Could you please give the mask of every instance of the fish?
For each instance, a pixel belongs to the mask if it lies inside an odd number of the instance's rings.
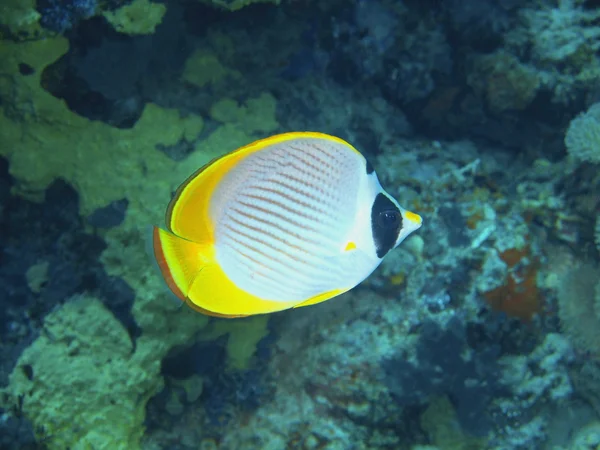
[[[152,244],[155,260],[169,289],[191,308],[210,316],[232,318],[264,314],[321,303],[354,288],[374,271],[388,253],[423,224],[420,216],[401,207],[396,200],[383,189],[373,167],[357,149],[343,139],[327,134],[307,131],[282,133],[253,142],[212,161],[192,174],[176,191],[166,210],[166,229],[152,226]]]

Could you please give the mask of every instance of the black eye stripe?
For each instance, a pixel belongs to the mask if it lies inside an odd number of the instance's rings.
[[[372,232],[378,258],[383,258],[390,250],[394,248],[401,229],[403,220],[399,209],[388,197],[380,193],[376,197],[372,207],[371,216],[371,222]]]

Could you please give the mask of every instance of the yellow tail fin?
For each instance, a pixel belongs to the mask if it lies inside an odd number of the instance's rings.
[[[179,237],[167,231],[161,229],[157,227],[153,227],[153,237],[152,239],[154,256],[157,262],[162,275],[171,291],[184,302],[188,297],[190,288],[194,280],[206,262],[203,252],[203,245]]]

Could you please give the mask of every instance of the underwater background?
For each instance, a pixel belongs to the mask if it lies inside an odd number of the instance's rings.
[[[101,450],[273,449],[277,450],[600,449],[600,2],[595,0],[180,0],[0,0],[0,449]],[[148,226],[163,223],[166,205],[180,182],[208,161],[254,140],[284,131],[322,131],[348,140],[369,158],[385,188],[405,207],[423,216],[424,226],[387,257],[375,273],[350,293],[316,306],[239,320],[210,319],[170,299],[147,251]]]

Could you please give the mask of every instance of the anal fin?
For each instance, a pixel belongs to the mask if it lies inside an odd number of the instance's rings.
[[[319,294],[301,303],[294,306],[296,308],[317,304],[323,302],[341,294],[347,291],[349,289],[337,289]]]

